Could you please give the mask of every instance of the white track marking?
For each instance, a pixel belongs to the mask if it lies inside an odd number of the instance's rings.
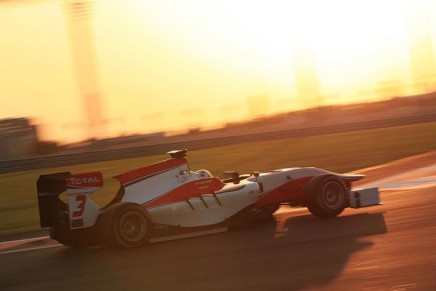
[[[422,188],[436,186],[436,164],[432,164],[432,165],[408,171],[404,172],[381,179],[358,186],[360,187],[358,188],[377,187],[383,190],[400,190]]]
[[[35,250],[42,249],[57,247],[62,246],[62,245],[57,243],[48,245],[37,246],[31,247],[27,247],[16,249],[11,249],[13,248],[22,246],[28,243],[31,243],[41,241],[46,241],[50,239],[48,235],[43,237],[32,238],[1,242],[0,243],[0,254],[16,253],[20,252],[31,251]]]
[[[0,251],[0,255],[14,253],[24,252],[28,251],[32,251],[42,249],[53,248],[57,247],[61,247],[63,245],[59,244],[53,244],[55,245],[50,245],[35,247],[19,249],[6,251]]]
[[[2,242],[0,242],[0,250],[2,246],[9,244],[15,244],[26,243],[40,240],[49,239],[49,236],[46,236],[42,237],[32,238],[17,240]]]

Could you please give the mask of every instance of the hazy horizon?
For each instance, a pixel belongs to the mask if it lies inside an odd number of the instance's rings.
[[[179,130],[194,127],[208,127],[286,111],[293,111],[312,106],[376,101],[385,98],[423,93],[436,89],[436,2],[428,0],[414,1],[287,1],[271,0],[248,1],[140,0],[116,1],[106,0],[94,1],[83,13],[67,9],[69,1],[44,0],[0,1],[0,24],[3,30],[0,36],[0,66],[2,74],[0,85],[0,118],[29,116],[44,127],[43,138],[68,142],[83,140],[90,137],[89,122],[104,124],[104,136],[118,136],[124,134]],[[83,94],[90,96],[86,106]]]

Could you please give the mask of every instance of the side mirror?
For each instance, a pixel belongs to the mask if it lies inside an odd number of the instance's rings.
[[[225,171],[224,173],[229,176],[231,177],[231,181],[235,184],[239,184],[240,180],[240,178],[239,173],[238,173],[235,171]]]

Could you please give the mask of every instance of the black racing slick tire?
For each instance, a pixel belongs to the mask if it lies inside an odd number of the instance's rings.
[[[326,218],[334,217],[342,213],[348,204],[348,191],[343,181],[332,175],[318,176],[310,183],[306,192],[308,202],[307,205],[309,211],[317,217]]]
[[[104,236],[106,243],[117,248],[124,249],[131,249],[140,247],[146,244],[152,227],[150,217],[145,208],[137,204],[131,203],[125,203],[121,204],[118,204],[110,208],[107,212],[103,214],[104,219],[102,221],[103,236]]]

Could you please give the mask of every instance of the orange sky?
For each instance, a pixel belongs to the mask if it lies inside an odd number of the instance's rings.
[[[436,1],[427,0],[356,1],[334,0],[327,1],[231,0],[125,0],[94,0],[91,19],[92,34],[88,36],[89,28],[80,18],[69,22],[65,1],[51,0],[22,0],[15,2],[11,1],[0,1],[0,73],[0,118],[30,116],[45,129],[43,138],[64,141],[77,141],[90,136],[83,92],[99,91],[101,100],[101,117],[105,122],[105,133],[110,136],[160,130],[171,131],[191,127],[209,127],[220,123],[242,120],[253,116],[298,109],[306,106],[374,100],[396,94],[407,95],[431,89],[431,83],[435,84],[436,38]]]

